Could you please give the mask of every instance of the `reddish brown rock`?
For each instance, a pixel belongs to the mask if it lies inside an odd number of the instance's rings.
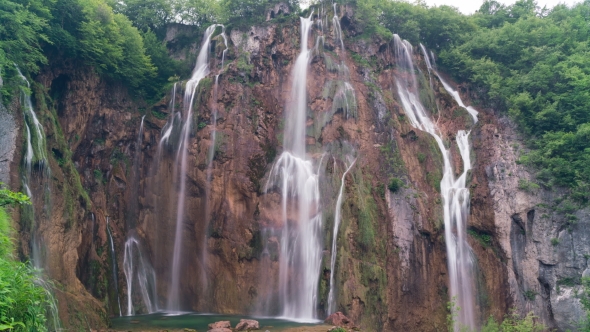
[[[325,323],[341,327],[349,327],[353,325],[351,321],[341,312],[337,312],[332,314],[326,318]]]
[[[231,327],[231,325],[229,321],[217,321],[219,322],[212,323],[208,325],[208,326],[210,330],[221,329],[230,329]]]
[[[236,330],[240,331],[251,330],[257,330],[261,327],[259,327],[259,322],[255,320],[243,319],[241,319],[239,323],[236,326]]]

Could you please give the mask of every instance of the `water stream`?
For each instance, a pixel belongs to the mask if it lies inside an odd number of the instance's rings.
[[[110,247],[110,251],[112,266],[112,272],[115,291],[115,295],[117,299],[119,314],[119,316],[122,316],[122,312],[119,293],[118,284],[118,275],[117,262],[114,244],[114,242],[110,228],[109,222],[109,218],[107,215],[106,220],[107,225],[106,226],[107,234],[109,238]]]
[[[341,220],[341,209],[343,201],[343,196],[346,176],[352,168],[356,161],[356,157],[346,169],[342,176],[341,184],[337,200],[335,207],[335,211],[333,235],[331,251],[330,270],[330,288],[328,298],[328,308],[327,313],[330,314],[334,312],[336,307],[335,290],[334,280],[335,270],[335,266],[337,254],[337,240],[339,228]]]
[[[138,311],[133,304],[134,292],[138,293],[141,300],[140,306],[142,314],[158,312],[156,286],[156,276],[153,268],[146,256],[140,243],[140,239],[135,232],[132,232],[125,243],[123,265],[124,272],[127,284],[127,316],[135,315]]]
[[[306,154],[307,89],[306,91],[308,65],[311,53],[308,47],[308,40],[312,22],[312,14],[307,18],[301,18],[301,49],[292,70],[292,86],[290,99],[285,110],[286,116],[283,146],[284,150],[271,169],[266,191],[276,189],[282,194],[282,227],[280,245],[278,292],[279,302],[282,308],[282,316],[301,321],[315,321],[318,299],[318,282],[320,274],[322,255],[321,227],[322,219],[320,207],[320,196],[317,170],[313,165],[313,161]]]
[[[188,153],[193,120],[193,104],[199,82],[209,74],[209,64],[208,62],[211,38],[215,30],[218,25],[211,25],[205,32],[202,45],[191,77],[186,83],[183,104],[183,112],[182,117],[183,123],[180,135],[180,141],[175,163],[175,175],[179,182],[179,186],[176,213],[176,229],[175,233],[173,255],[172,259],[171,282],[168,299],[168,310],[175,311],[180,311],[180,298],[179,293],[181,260],[183,236],[182,228],[185,222],[186,184],[188,161]]]
[[[395,81],[399,97],[406,114],[410,120],[412,126],[430,134],[435,139],[443,157],[443,177],[440,184],[443,201],[445,232],[448,266],[450,281],[450,292],[451,300],[460,308],[455,327],[456,332],[465,327],[472,330],[476,329],[475,314],[474,264],[476,264],[466,238],[466,229],[469,212],[469,190],[466,186],[466,180],[468,172],[471,168],[469,140],[469,132],[460,129],[455,137],[463,163],[463,173],[455,179],[451,157],[450,148],[446,147],[439,129],[429,116],[427,111],[420,101],[416,73],[416,68],[412,59],[413,51],[412,45],[394,34],[394,44],[397,67],[397,72]],[[466,108],[476,122],[478,113],[474,110],[470,111],[461,101],[459,105]],[[428,56],[424,51],[428,68],[432,70]]]

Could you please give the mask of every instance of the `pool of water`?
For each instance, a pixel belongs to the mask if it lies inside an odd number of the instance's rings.
[[[320,321],[314,322],[298,322],[286,319],[276,318],[268,318],[228,315],[195,313],[191,312],[179,313],[174,314],[166,313],[153,313],[155,314],[112,318],[113,329],[126,331],[133,330],[182,329],[187,328],[205,332],[208,328],[208,324],[219,321],[230,321],[232,327],[236,326],[240,319],[253,319],[258,321],[262,332],[266,330],[273,331],[281,331],[292,328],[316,327],[322,325]]]

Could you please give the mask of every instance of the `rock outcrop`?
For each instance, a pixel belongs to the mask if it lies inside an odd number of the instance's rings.
[[[242,331],[259,330],[260,328],[259,322],[255,320],[247,319],[241,319],[239,323],[236,325],[235,329],[238,331]]]

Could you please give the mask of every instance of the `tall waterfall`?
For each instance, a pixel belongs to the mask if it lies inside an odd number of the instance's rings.
[[[343,196],[345,181],[346,176],[351,169],[354,165],[357,159],[354,159],[346,169],[342,176],[341,184],[337,200],[335,207],[335,211],[333,235],[331,251],[330,270],[330,286],[328,298],[328,308],[327,313],[330,314],[334,312],[336,307],[335,290],[334,280],[335,270],[335,266],[337,254],[337,240],[339,228],[341,220],[341,209],[343,201]]]
[[[317,171],[306,154],[307,85],[307,72],[311,54],[308,48],[308,38],[312,24],[312,14],[307,18],[301,18],[301,50],[292,70],[292,86],[290,99],[285,110],[286,116],[283,146],[283,152],[271,169],[266,191],[276,187],[282,195],[282,219],[284,223],[281,234],[279,268],[279,301],[282,307],[282,315],[291,319],[304,320],[315,320],[318,300],[318,287],[322,255],[320,196]]]
[[[33,187],[33,166],[37,166],[37,174],[41,176],[45,191],[49,191],[48,182],[44,179],[48,179],[49,169],[47,160],[45,132],[34,110],[31,99],[30,88],[30,83],[15,64],[20,79],[26,84],[27,89],[21,89],[20,100],[24,113],[24,123],[26,131],[26,151],[23,159],[25,172],[22,176],[24,191],[33,203],[34,200]],[[38,269],[44,268],[45,263],[41,253],[42,243],[42,239],[38,236],[37,231],[38,224],[36,222],[37,216],[33,204],[25,207],[24,214],[30,217],[33,226],[31,230],[31,261],[34,267]]]
[[[466,239],[466,229],[469,212],[469,190],[466,186],[467,173],[471,168],[469,141],[469,132],[459,130],[456,137],[457,143],[463,163],[463,173],[455,180],[451,159],[450,149],[447,149],[437,126],[430,118],[427,111],[420,101],[415,67],[412,59],[413,51],[412,45],[394,34],[394,44],[397,67],[397,72],[395,81],[399,97],[405,112],[413,126],[428,133],[435,139],[443,157],[443,176],[440,186],[443,199],[445,232],[445,241],[447,250],[451,300],[460,308],[455,328],[456,332],[464,326],[472,330],[476,328],[475,313],[474,264],[475,265],[474,257]],[[468,109],[474,120],[477,121],[477,111]],[[432,70],[428,56],[424,51],[428,68]],[[465,107],[461,101],[460,106]]]
[[[205,227],[208,227],[210,222],[211,210],[211,187],[213,163],[215,155],[217,132],[218,105],[217,101],[218,97],[219,77],[224,68],[224,64],[226,52],[229,50],[227,41],[227,37],[225,33],[225,27],[221,24],[222,30],[220,35],[223,39],[225,48],[222,53],[222,57],[220,66],[217,76],[216,74],[213,90],[213,102],[211,116],[210,143],[207,159],[206,184],[206,189],[205,219]],[[209,289],[206,270],[202,269],[202,285],[203,289]],[[207,266],[206,263],[209,256],[205,245],[202,254],[203,266]],[[203,240],[205,244],[207,240],[207,235],[203,233]]]
[[[113,279],[114,284],[115,292],[117,299],[118,306],[119,312],[119,316],[122,316],[122,312],[119,293],[118,284],[118,275],[117,262],[114,244],[114,242],[110,228],[109,222],[109,218],[107,215],[106,220],[106,228],[109,239],[110,246],[109,246],[111,258]]]
[[[179,182],[179,187],[176,212],[176,228],[172,261],[171,284],[169,291],[168,304],[168,310],[177,311],[180,309],[180,298],[179,294],[182,241],[183,235],[183,225],[185,221],[186,183],[188,160],[188,152],[192,125],[193,105],[197,87],[200,81],[209,74],[208,55],[209,57],[210,44],[212,35],[218,25],[211,25],[205,32],[202,45],[191,78],[186,82],[183,104],[183,110],[182,119],[183,123],[180,134],[180,140],[175,165],[176,170],[175,175]]]

